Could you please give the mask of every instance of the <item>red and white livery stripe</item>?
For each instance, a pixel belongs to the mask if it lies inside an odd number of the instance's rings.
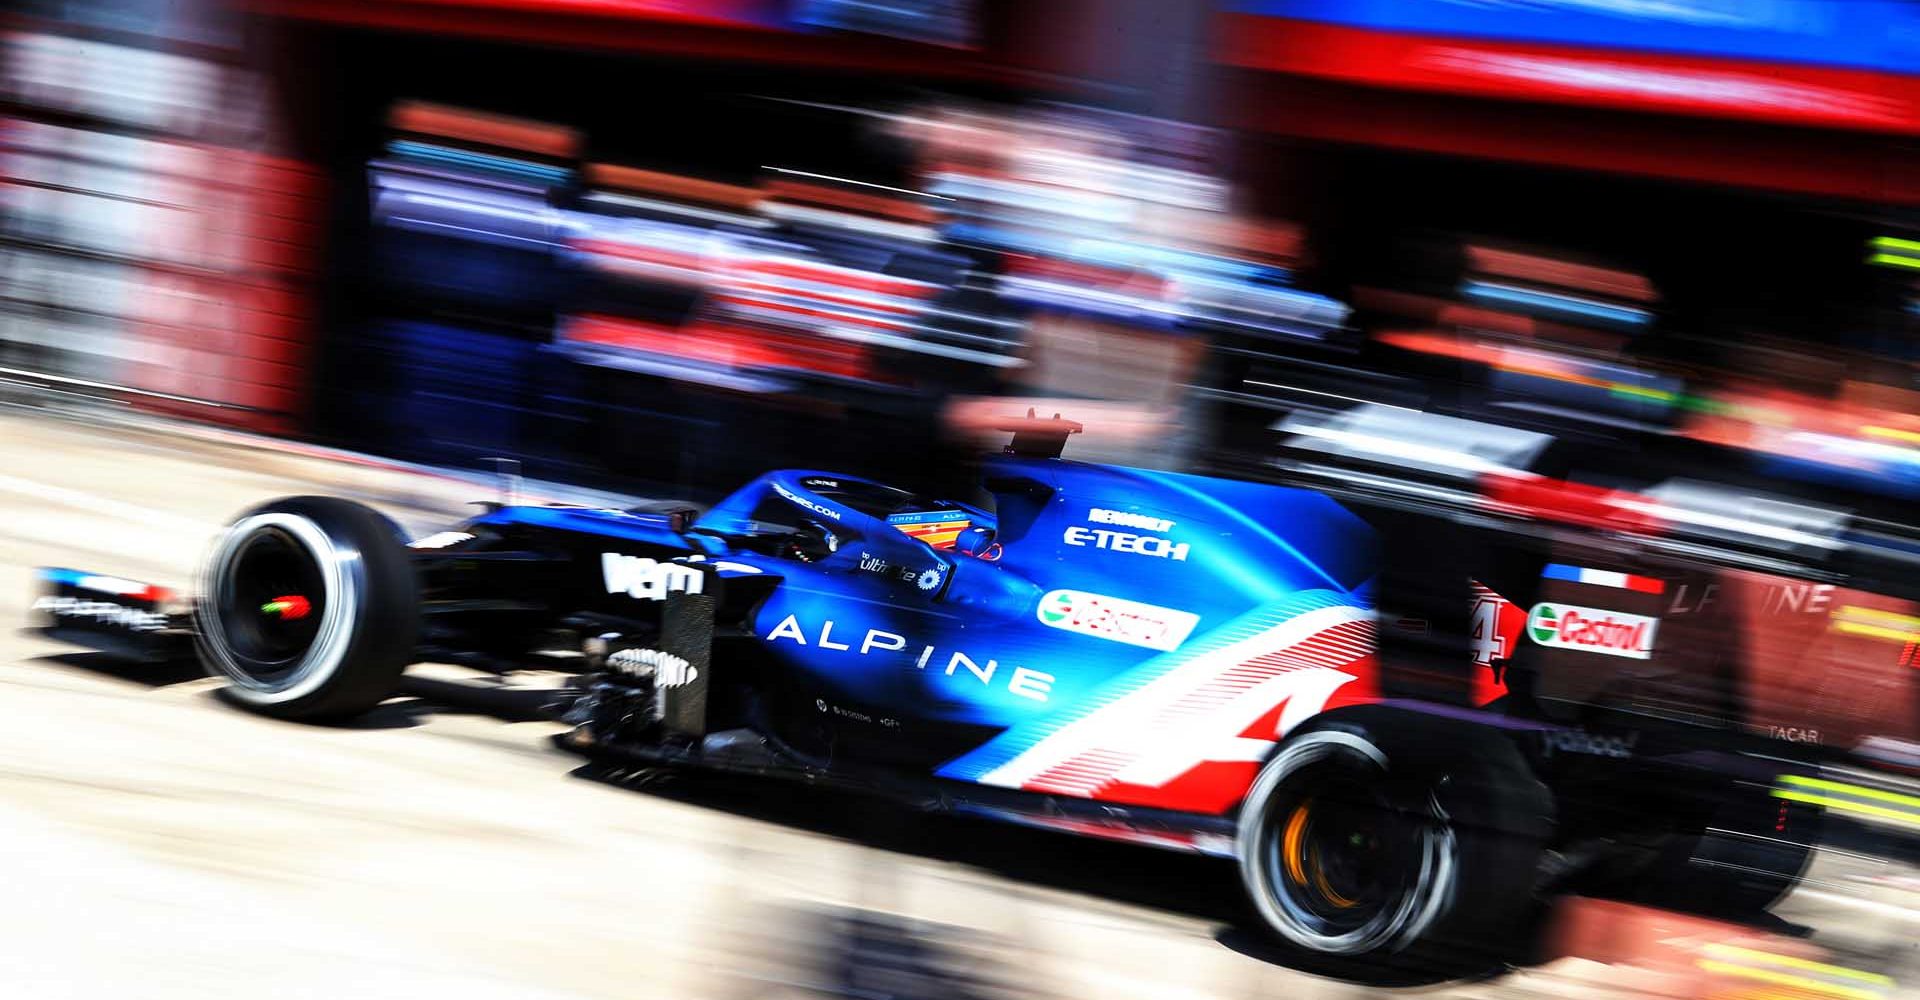
[[[1210,812],[1224,810],[1243,794],[1261,759],[1288,730],[1334,704],[1363,701],[1377,696],[1372,613],[1358,607],[1338,606],[1312,610],[1247,639],[1202,654],[1081,719],[1071,722],[979,779],[986,784],[1056,794]]]

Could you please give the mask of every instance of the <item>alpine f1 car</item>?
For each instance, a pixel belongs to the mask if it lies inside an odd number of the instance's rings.
[[[471,521],[408,543],[382,514],[340,499],[295,496],[245,511],[214,545],[191,602],[143,584],[68,570],[44,570],[43,627],[59,638],[145,658],[195,654],[240,706],[285,719],[330,720],[361,714],[391,695],[409,663],[450,661],[508,670],[572,653],[583,666],[560,747],[621,766],[726,770],[845,786],[935,808],[1236,859],[1254,911],[1282,941],[1314,953],[1378,960],[1513,949],[1532,909],[1555,892],[1640,892],[1649,885],[1755,912],[1790,887],[1806,862],[1813,809],[1767,794],[1775,770],[1686,726],[1560,715],[1540,707],[1551,686],[1516,679],[1566,658],[1590,695],[1608,664],[1641,665],[1656,647],[1659,579],[1537,561],[1525,573],[1542,597],[1530,614],[1469,579],[1438,542],[1412,560],[1457,576],[1461,643],[1444,642],[1446,610],[1376,624],[1379,589],[1407,584],[1380,544],[1396,514],[1359,513],[1319,490],[1075,463],[1058,457],[1074,423],[1031,418],[1015,422],[1013,446],[985,462],[982,503],[919,496],[853,475],[808,471],[769,472],[707,510],[491,504]]]

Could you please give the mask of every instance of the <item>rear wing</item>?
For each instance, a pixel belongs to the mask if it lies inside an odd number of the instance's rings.
[[[1363,506],[1381,506],[1549,541],[1584,541],[1683,563],[1698,569],[1741,569],[1866,590],[1920,602],[1920,526],[1869,518],[1842,507],[1762,494],[1710,481],[1713,469],[1698,469],[1701,478],[1671,478],[1634,488],[1603,488],[1538,473],[1534,467],[1553,440],[1549,435],[1374,403],[1334,414],[1294,415],[1273,426],[1285,439],[1273,466],[1284,479]]]
[[[1329,494],[1365,517],[1384,533],[1381,609],[1424,626],[1414,634],[1384,628],[1380,641],[1388,683],[1409,685],[1404,695],[1446,701],[1448,691],[1471,690],[1471,660],[1499,663],[1540,702],[1588,718],[1596,708],[1881,759],[1874,747],[1920,744],[1920,526],[1869,518],[1847,507],[1773,493],[1761,485],[1717,481],[1713,463],[1612,462],[1603,472],[1609,485],[1575,481],[1551,464],[1550,435],[1404,408],[1370,405],[1332,414],[1297,414],[1274,425],[1284,441],[1271,466],[1276,479]],[[1494,617],[1455,609],[1488,605],[1469,597],[1470,575],[1513,606]],[[1489,624],[1517,618],[1521,627],[1490,631]]]

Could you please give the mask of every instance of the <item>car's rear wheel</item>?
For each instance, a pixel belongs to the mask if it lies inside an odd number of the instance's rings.
[[[1532,908],[1532,881],[1551,822],[1551,800],[1509,742],[1478,727],[1405,711],[1366,706],[1322,715],[1297,729],[1261,771],[1241,811],[1239,851],[1243,882],[1264,924],[1287,944],[1319,956],[1391,963],[1409,971],[1491,965],[1525,949],[1521,920]]]
[[[1757,917],[1798,884],[1809,864],[1820,837],[1824,816],[1819,807],[1775,798],[1736,785],[1725,795],[1706,829],[1671,837],[1629,897],[1728,919],[1743,920]]]
[[[414,650],[419,616],[415,572],[394,523],[364,505],[327,497],[295,497],[274,501],[243,513],[215,545],[205,567],[196,628],[201,661],[209,672],[230,682],[225,695],[244,707],[277,717],[315,721],[334,720],[360,714],[391,695]]]

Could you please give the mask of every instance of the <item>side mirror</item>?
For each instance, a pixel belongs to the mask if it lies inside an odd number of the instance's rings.
[[[998,560],[1000,553],[1000,547],[995,541],[995,532],[990,528],[975,526],[963,530],[957,537],[954,544],[954,550],[959,553],[989,561]]]

